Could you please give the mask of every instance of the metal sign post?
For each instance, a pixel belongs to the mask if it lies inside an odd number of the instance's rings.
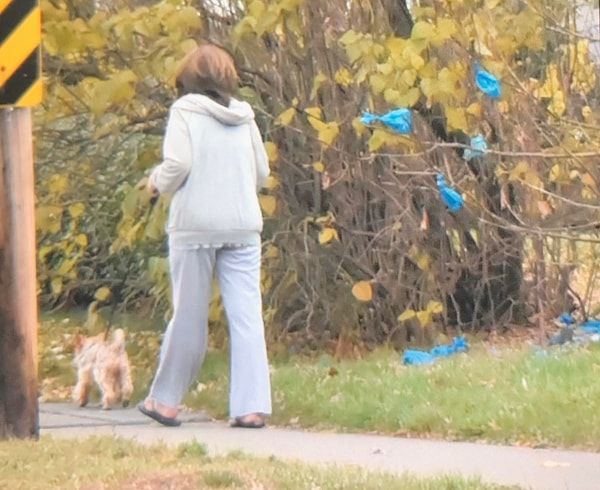
[[[36,292],[36,256],[34,179],[31,111],[29,107],[40,103],[42,96],[40,64],[41,21],[38,0],[0,0],[0,383],[0,439],[13,438],[37,438],[39,434],[37,361],[37,338],[38,318]]]

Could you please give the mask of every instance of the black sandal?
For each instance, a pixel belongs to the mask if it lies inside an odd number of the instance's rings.
[[[140,412],[156,421],[157,422],[165,426],[172,427],[176,427],[181,425],[181,421],[173,417],[167,417],[161,414],[157,411],[152,409],[148,409],[145,405],[144,400],[138,404],[138,408]]]
[[[242,428],[259,429],[265,427],[265,423],[264,419],[256,420],[251,420],[249,421],[245,420],[245,417],[235,417],[233,421],[231,422],[230,426],[234,428]]]

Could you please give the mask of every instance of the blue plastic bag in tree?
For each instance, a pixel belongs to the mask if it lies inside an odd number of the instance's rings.
[[[484,70],[478,65],[475,65],[475,75],[477,86],[485,93],[491,97],[495,99],[499,98],[501,94],[501,86],[499,81],[497,77],[490,73]]]
[[[467,162],[473,158],[483,156],[488,147],[485,139],[483,135],[479,135],[472,138],[470,144],[471,148],[464,149],[463,157]]]
[[[456,191],[448,187],[442,174],[437,174],[437,183],[440,193],[442,199],[451,212],[456,212],[462,208],[464,204],[464,201],[461,195]]]
[[[365,112],[361,118],[361,122],[366,125],[372,124],[374,122],[378,121],[382,122],[397,132],[403,134],[409,134],[412,129],[412,114],[410,110],[405,108],[399,108],[380,116]]]

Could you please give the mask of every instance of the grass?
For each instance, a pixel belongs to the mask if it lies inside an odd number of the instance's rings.
[[[539,353],[526,349],[493,355],[481,348],[462,356],[442,360],[429,367],[403,366],[398,353],[382,350],[363,359],[335,363],[325,356],[316,361],[300,360],[273,365],[272,374],[274,413],[272,423],[318,429],[388,433],[462,440],[473,440],[541,447],[547,446],[600,449],[600,413],[597,408],[600,397],[600,345],[592,344],[587,347],[554,350],[549,353]],[[214,353],[208,360],[208,368],[202,375],[203,391],[191,393],[187,401],[221,417],[226,415],[227,380],[225,358]]]
[[[309,466],[297,463],[280,461],[275,458],[265,459],[253,458],[238,452],[226,456],[210,457],[199,443],[188,443],[178,447],[156,446],[143,446],[130,441],[105,437],[74,440],[43,438],[39,441],[0,441],[0,490],[67,490],[74,489],[97,490],[161,490],[170,489],[185,490],[208,489],[275,489],[279,490],[328,489],[360,490],[399,488],[410,490],[498,490],[510,488],[485,484],[475,479],[468,480],[449,476],[433,479],[419,479],[409,476],[396,477],[388,474],[368,472],[357,468],[328,466]]]
[[[441,360],[431,366],[402,366],[400,353],[384,349],[357,360],[334,361],[327,354],[314,359],[296,358],[284,360],[272,359],[273,424],[317,429],[371,432],[536,446],[566,447],[600,450],[600,412],[596,409],[600,396],[600,343],[585,346],[536,352],[527,347],[490,352],[482,345],[477,345],[467,354]],[[228,354],[214,351],[208,353],[201,375],[184,402],[191,407],[204,409],[215,418],[227,418],[228,380]],[[69,355],[56,346],[56,325],[45,324],[40,337],[44,345],[41,367],[46,399],[57,400],[66,398],[75,379]],[[135,370],[136,395],[139,400],[146,392],[156,363],[159,335],[151,332],[132,333],[128,347]]]

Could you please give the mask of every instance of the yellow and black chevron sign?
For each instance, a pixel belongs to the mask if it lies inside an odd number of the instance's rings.
[[[0,106],[24,107],[39,104],[42,99],[41,60],[41,18],[38,0],[0,0]]]

